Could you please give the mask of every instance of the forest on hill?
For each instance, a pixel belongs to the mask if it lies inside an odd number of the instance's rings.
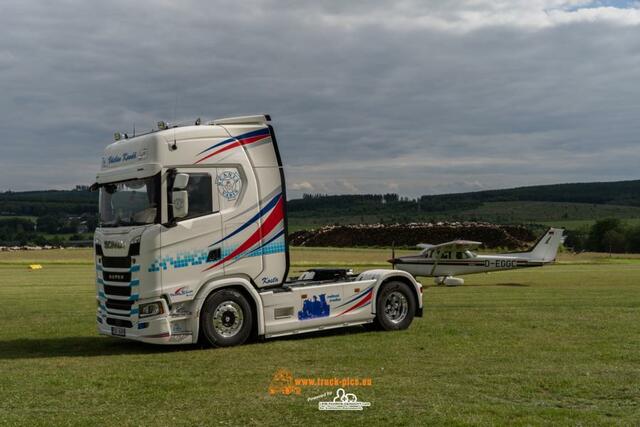
[[[563,226],[585,236],[596,221],[607,219],[622,220],[630,226],[640,224],[640,180],[628,181],[558,184],[452,194],[432,195],[410,198],[394,194],[335,195],[307,194],[287,202],[290,232],[305,230],[331,225],[366,224],[406,224],[414,222],[460,221],[483,221],[498,224],[524,224],[535,229],[548,225]],[[15,242],[36,239],[41,242],[52,236],[62,236],[66,239],[87,239],[97,224],[98,194],[87,190],[87,186],[79,186],[74,190],[63,191],[59,190],[19,192],[6,191],[0,194],[0,242]]]

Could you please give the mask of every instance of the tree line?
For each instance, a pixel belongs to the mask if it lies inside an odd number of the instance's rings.
[[[604,219],[595,222],[590,228],[578,230],[571,230],[567,232],[567,238],[565,242],[565,246],[575,251],[586,251],[616,253],[640,253],[640,225],[635,225],[626,223],[618,219]]]

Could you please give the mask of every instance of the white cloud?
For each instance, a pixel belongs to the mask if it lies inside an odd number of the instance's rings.
[[[305,192],[311,192],[315,191],[315,189],[313,185],[307,181],[302,181],[298,182],[294,182],[289,185],[290,190]]]

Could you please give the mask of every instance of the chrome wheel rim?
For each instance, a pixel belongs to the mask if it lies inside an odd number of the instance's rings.
[[[384,313],[386,318],[390,321],[395,324],[402,322],[406,318],[409,308],[407,299],[403,293],[397,291],[393,291],[385,298],[384,303]]]
[[[224,301],[218,305],[214,311],[212,320],[214,329],[218,334],[224,337],[231,337],[237,334],[241,330],[244,320],[242,308],[235,301]]]

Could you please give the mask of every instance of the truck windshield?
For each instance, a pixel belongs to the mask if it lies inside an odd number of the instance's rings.
[[[105,184],[100,187],[99,209],[100,213],[100,227],[111,227],[152,224],[156,221],[159,205],[159,175],[147,178],[131,180],[110,184]]]

